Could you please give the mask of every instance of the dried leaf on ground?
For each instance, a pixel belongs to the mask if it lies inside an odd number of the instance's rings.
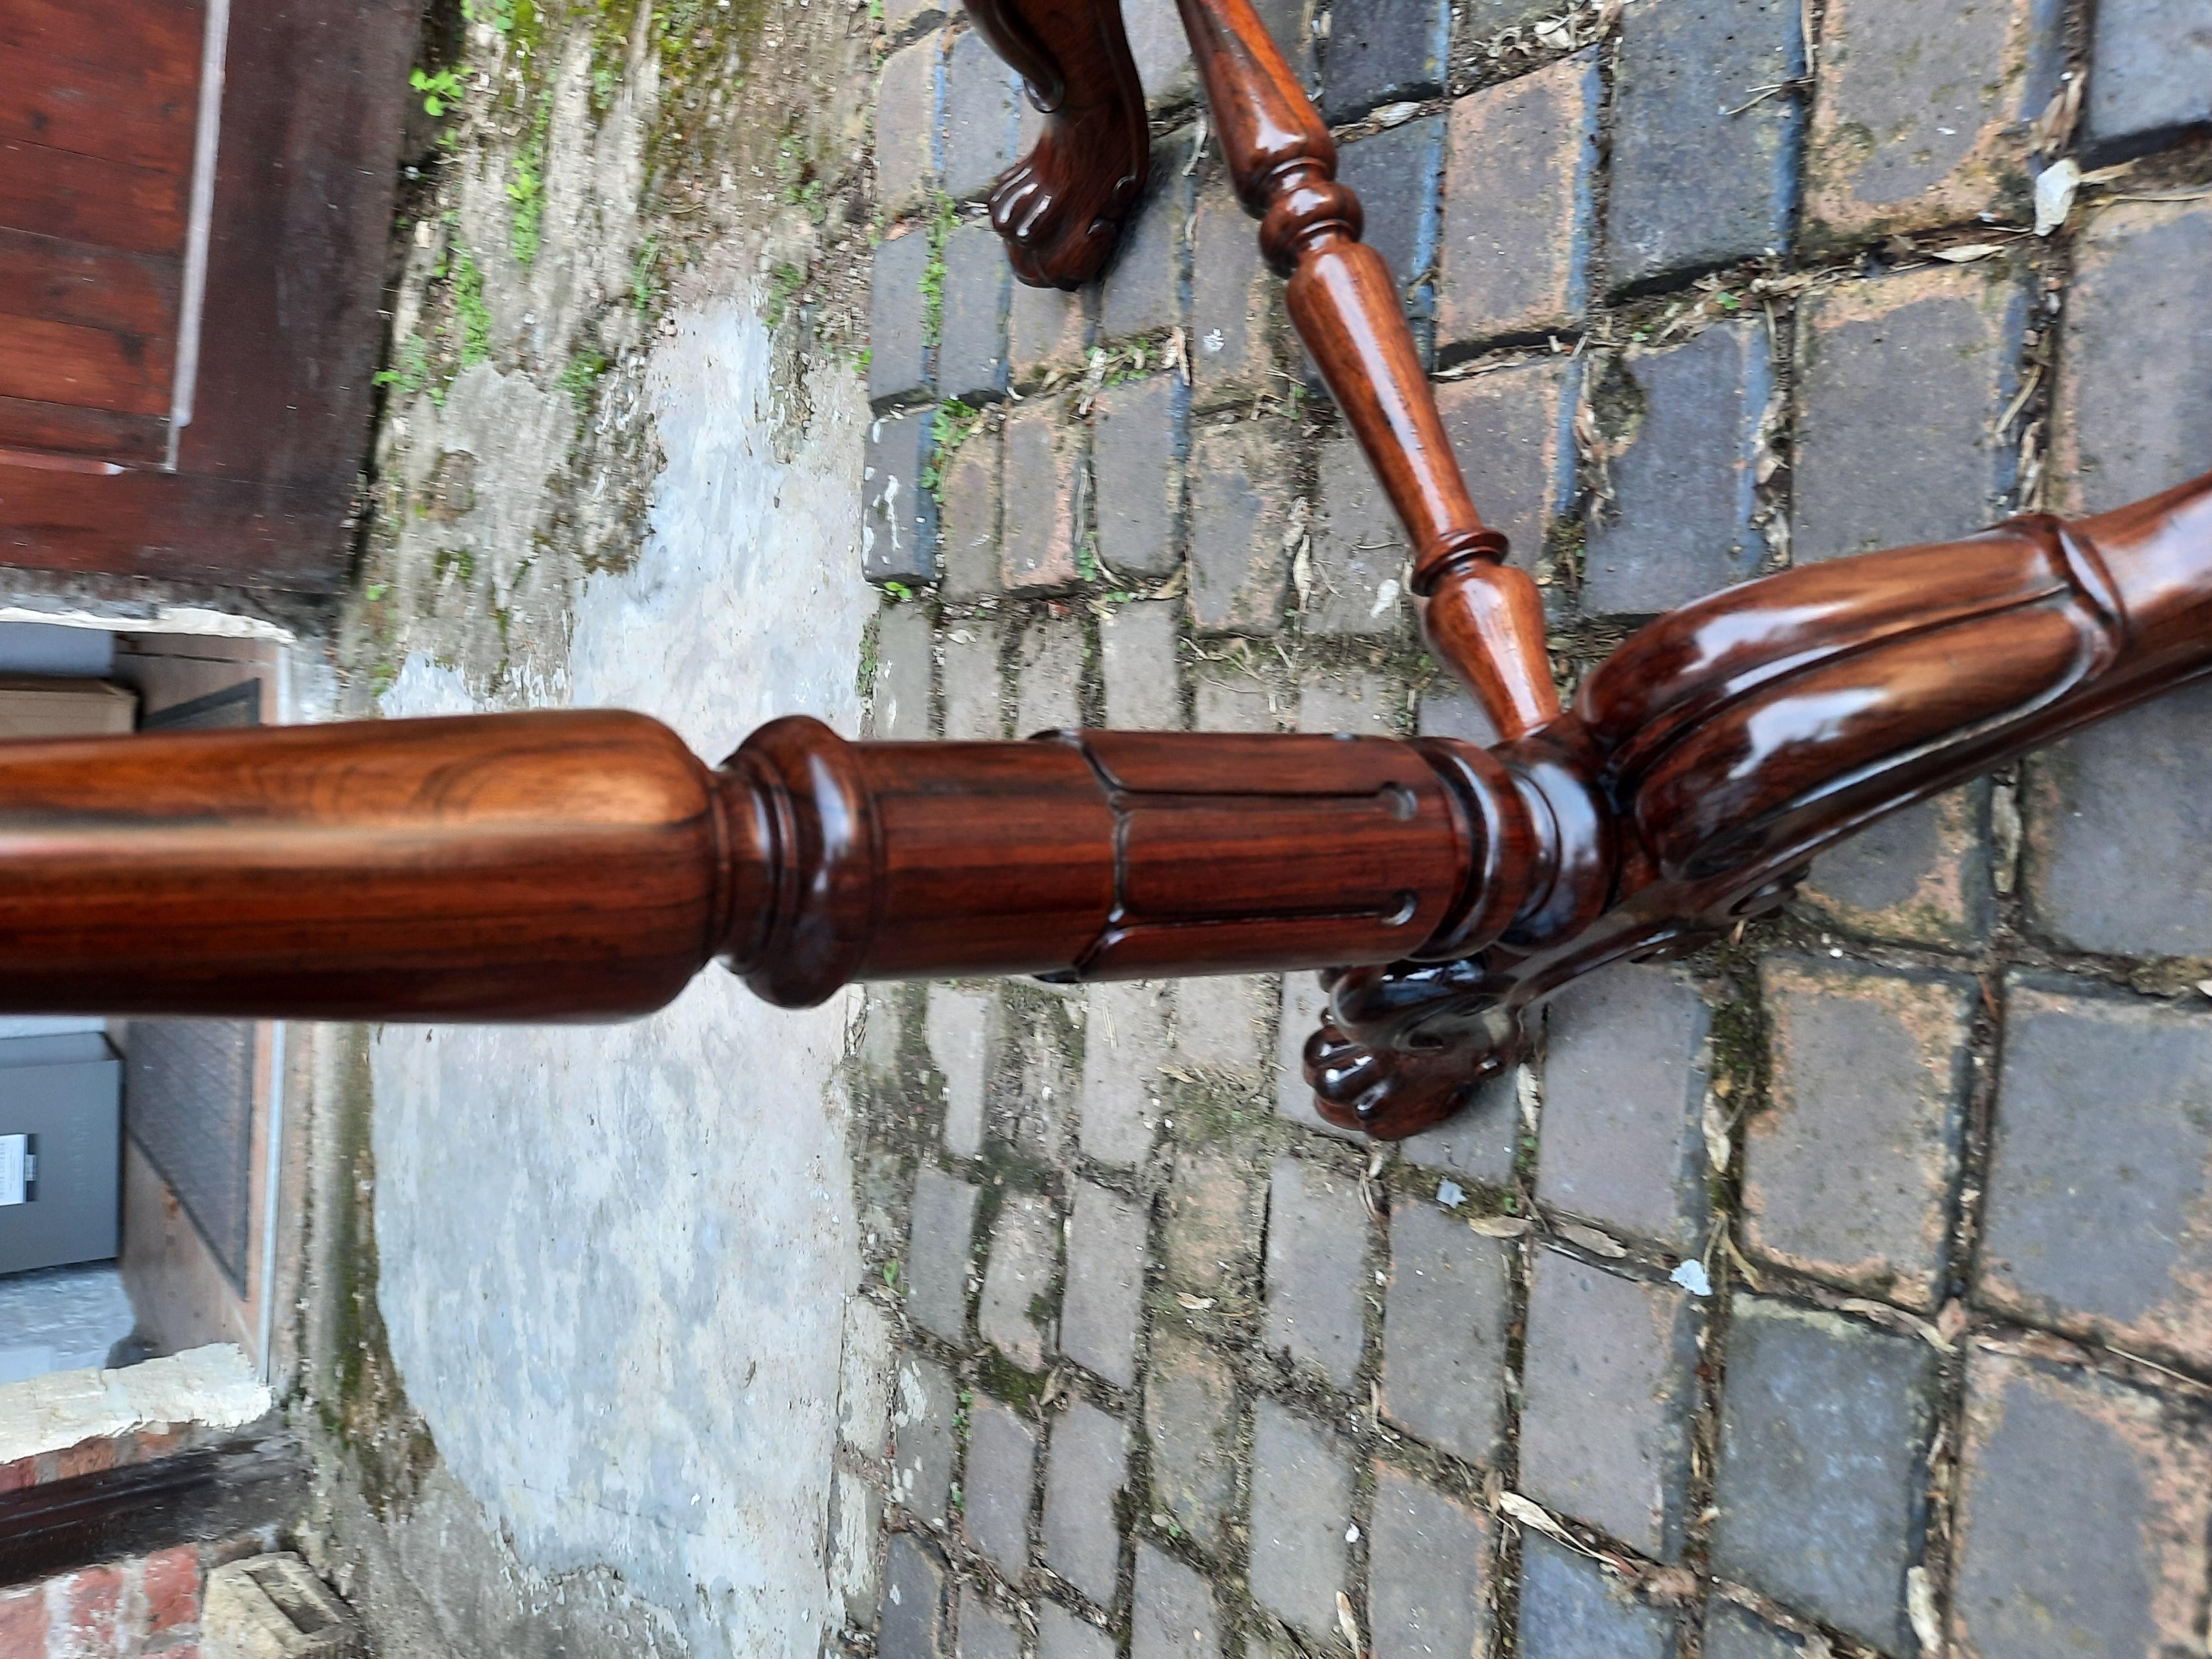
[[[1620,1259],[1627,1255],[1626,1248],[1606,1234],[1594,1228],[1571,1223],[1560,1224],[1559,1231],[1562,1237],[1595,1255],[1609,1259]]]

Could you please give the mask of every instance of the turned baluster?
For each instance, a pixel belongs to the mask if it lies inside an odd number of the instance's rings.
[[[1502,736],[1511,738],[1555,719],[1559,708],[1550,672],[1540,596],[1526,572],[1505,564],[1506,538],[1483,525],[1456,465],[1386,261],[1359,240],[1364,221],[1356,194],[1334,179],[1335,144],[1248,0],[1178,0],[1241,202],[1261,222],[1260,242],[1273,268],[1288,278],[1285,306],[1405,526],[1415,550],[1412,588],[1426,600],[1424,624],[1434,650],[1472,685]]]

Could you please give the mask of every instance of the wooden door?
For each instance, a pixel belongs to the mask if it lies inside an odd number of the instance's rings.
[[[343,580],[382,331],[380,295],[416,14],[397,0],[0,0],[0,562],[24,567],[320,591]]]

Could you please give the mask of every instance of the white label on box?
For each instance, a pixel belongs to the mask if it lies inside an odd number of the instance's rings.
[[[0,1134],[0,1206],[21,1205],[27,1201],[28,1134]]]

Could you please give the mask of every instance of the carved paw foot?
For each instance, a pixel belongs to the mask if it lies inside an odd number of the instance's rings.
[[[1123,226],[1140,198],[1148,166],[1149,141],[1140,105],[1124,110],[1111,100],[1073,117],[1054,116],[1035,148],[1001,178],[988,198],[992,223],[1006,243],[1010,262],[1020,280],[1031,286],[1074,289],[1102,270],[1117,246]]]
[[[1305,1045],[1304,1073],[1316,1092],[1317,1110],[1329,1121],[1383,1139],[1401,1139],[1443,1121],[1467,1105],[1482,1085],[1516,1062],[1526,1047],[1521,1022],[1496,996],[1496,987],[1477,961],[1446,964],[1361,969],[1323,975],[1333,994],[1333,1012]]]

